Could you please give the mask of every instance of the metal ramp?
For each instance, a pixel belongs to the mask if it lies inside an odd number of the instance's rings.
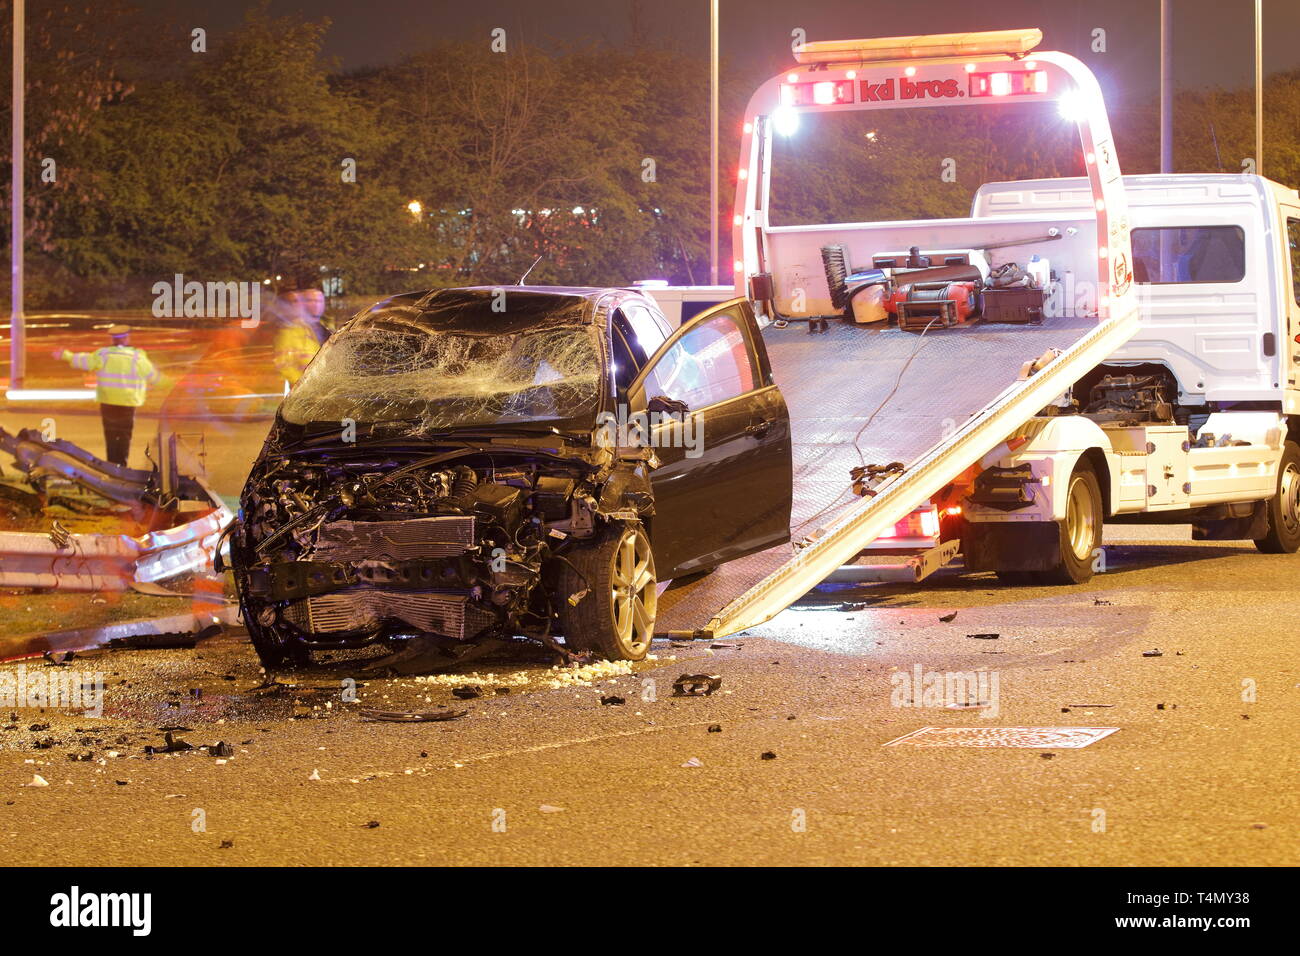
[[[815,542],[802,549],[789,544],[722,565],[709,575],[672,584],[659,595],[658,632],[702,631],[717,637],[760,624],[791,604],[994,447],[1098,363],[1104,361],[1137,330],[1137,315],[1133,313],[1101,323],[1091,318],[1055,317],[1038,326],[976,325],[918,333],[835,324],[828,333],[810,335],[802,323],[763,332],[776,379],[789,406],[794,444],[794,494],[791,540],[797,543],[820,531]],[[850,489],[849,469],[864,463],[886,464],[896,460],[908,466],[870,498],[857,497]],[[1023,383],[1016,380],[1022,365],[1054,347],[1063,353]]]

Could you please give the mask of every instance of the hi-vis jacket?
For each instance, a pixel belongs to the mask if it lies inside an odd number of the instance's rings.
[[[315,331],[302,322],[291,322],[277,329],[274,341],[274,365],[290,386],[296,385],[307,366],[320,348],[321,343]]]
[[[61,357],[74,368],[96,373],[96,399],[103,404],[136,407],[142,406],[146,398],[147,386],[157,384],[162,376],[153,366],[144,350],[124,345],[115,345],[87,353],[73,353],[65,349]]]

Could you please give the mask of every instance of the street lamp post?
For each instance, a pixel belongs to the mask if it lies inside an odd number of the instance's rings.
[[[1172,26],[1168,0],[1161,0],[1160,13],[1160,171],[1164,175],[1173,172],[1173,121],[1172,98]]]
[[[24,59],[25,0],[13,0],[12,77],[12,169],[11,192],[11,344],[10,389],[21,389],[25,378],[25,337],[23,283],[24,192],[23,186],[24,119],[25,68]]]
[[[1255,114],[1256,126],[1255,149],[1255,170],[1257,175],[1263,175],[1263,132],[1264,128],[1263,97],[1262,29],[1262,0],[1255,0]]]
[[[719,120],[718,65],[718,12],[719,0],[710,0],[710,208],[709,212],[710,234],[710,281],[715,287],[719,282],[718,246],[719,242],[718,217],[718,124]]]

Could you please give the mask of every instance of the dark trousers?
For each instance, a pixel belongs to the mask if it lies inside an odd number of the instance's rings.
[[[106,445],[106,461],[124,466],[127,465],[133,429],[135,408],[130,406],[124,406],[101,403],[101,413]]]

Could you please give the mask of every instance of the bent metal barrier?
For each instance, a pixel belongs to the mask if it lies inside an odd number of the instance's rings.
[[[233,519],[233,513],[221,502],[214,509],[187,523],[140,536],[97,534],[73,534],[57,539],[54,535],[26,532],[0,532],[0,587],[52,588],[75,591],[127,590],[138,584],[151,584],[211,566],[221,533]]]
[[[141,535],[51,532],[0,532],[0,587],[48,588],[73,591],[117,591],[140,588],[212,566],[222,532],[234,519],[233,513],[201,479],[174,475],[168,483],[186,499],[206,501],[212,507],[185,523]],[[123,468],[102,462],[67,441],[43,442],[30,429],[15,437],[0,429],[0,447],[14,455],[20,470],[63,476],[115,501],[137,503],[151,490],[150,473]]]

